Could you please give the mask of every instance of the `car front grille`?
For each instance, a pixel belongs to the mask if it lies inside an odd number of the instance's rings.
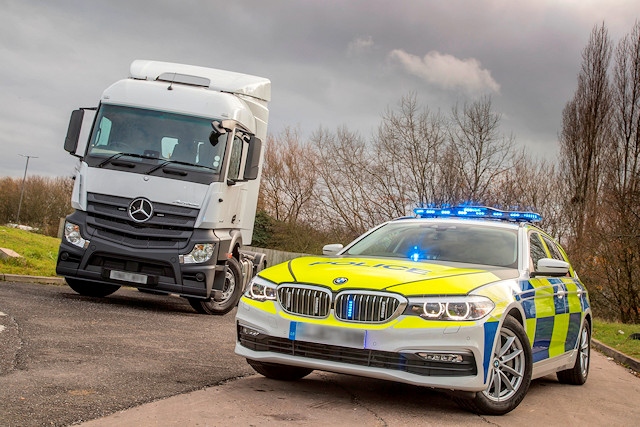
[[[290,314],[294,314],[309,317],[324,318],[328,316],[331,308],[331,292],[327,289],[309,286],[298,285],[294,286],[283,285],[279,287],[277,291],[278,301],[284,311]]]
[[[407,300],[400,295],[382,292],[358,290],[341,291],[334,296],[329,289],[311,285],[285,284],[278,287],[277,296],[278,301],[284,311],[291,314],[315,318],[325,318],[329,316],[332,306],[336,318],[343,321],[361,323],[381,323],[386,322],[400,315],[407,304]]]
[[[407,303],[406,299],[398,295],[366,291],[351,291],[339,293],[336,298],[334,311],[337,318],[344,321],[363,323],[380,323],[385,322],[400,314]]]
[[[477,369],[475,359],[472,353],[465,353],[462,362],[434,361],[425,360],[413,353],[400,353],[366,349],[359,349],[300,341],[294,341],[284,338],[280,338],[263,335],[250,335],[244,332],[242,327],[238,325],[238,338],[241,345],[254,351],[266,351],[305,358],[376,368],[400,371],[422,376],[433,376],[454,377],[473,376],[477,375]]]

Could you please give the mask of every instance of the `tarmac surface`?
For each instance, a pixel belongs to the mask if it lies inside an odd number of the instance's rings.
[[[635,425],[640,417],[640,377],[614,361],[625,363],[624,356],[595,342],[593,346],[611,353],[609,357],[593,350],[589,381],[580,387],[559,384],[554,375],[534,381],[524,401],[513,412],[501,417],[478,416],[460,409],[446,394],[425,388],[317,371],[298,382],[273,381],[253,373],[242,360],[229,359],[229,365],[219,365],[221,378],[228,378],[220,383],[207,367],[211,362],[194,359],[194,369],[184,370],[186,357],[181,365],[154,363],[151,378],[148,364],[138,365],[135,357],[118,353],[115,362],[128,358],[122,374],[115,376],[113,386],[83,375],[82,385],[68,390],[53,386],[62,380],[64,375],[81,375],[82,364],[78,355],[85,352],[93,358],[108,354],[115,340],[127,340],[132,354],[153,344],[155,353],[163,351],[160,347],[179,343],[161,344],[161,333],[133,342],[144,325],[137,322],[161,323],[172,330],[183,330],[186,325],[202,327],[212,321],[233,324],[232,318],[213,319],[192,313],[187,303],[170,301],[152,296],[141,296],[135,299],[127,294],[100,302],[80,297],[57,287],[28,286],[30,304],[47,311],[30,314],[25,301],[12,304],[7,292],[1,303],[14,311],[23,308],[14,326],[5,315],[5,339],[14,328],[29,340],[20,343],[16,366],[0,367],[2,371],[15,370],[17,374],[46,375],[50,384],[41,390],[38,384],[28,384],[24,391],[34,390],[41,412],[46,416],[43,398],[54,392],[62,393],[56,399],[63,406],[74,400],[85,400],[89,403],[100,396],[103,401],[109,390],[147,393],[142,386],[142,380],[154,389],[169,387],[155,399],[84,423],[68,424],[93,427],[110,426],[329,426],[484,425]],[[86,316],[104,324],[112,314],[131,325],[131,336],[113,334],[103,341],[105,348],[98,340],[80,348],[69,337],[73,330],[65,328],[67,335],[60,335],[61,326],[53,323],[61,314],[63,309],[76,316]],[[205,384],[218,384],[184,392],[177,391],[187,382],[198,383],[192,376],[198,372]],[[5,404],[24,406],[30,399],[17,401],[14,392],[5,388],[0,408]],[[11,427],[34,425],[62,425],[54,423],[35,421],[10,423]],[[52,340],[57,333],[64,341],[59,353],[53,354]],[[221,354],[232,354],[233,340],[226,340]],[[88,332],[94,335],[101,323],[87,322]],[[2,278],[11,281],[38,282],[37,278]],[[42,338],[25,334],[34,327],[42,334]],[[71,369],[66,373],[59,370],[61,360]],[[56,362],[47,371],[43,370],[43,362]],[[5,376],[4,385],[11,387],[17,386]],[[17,289],[15,283],[5,289]],[[141,316],[134,321],[131,313]],[[206,345],[207,339],[195,342]],[[634,359],[625,359],[634,363],[640,363]],[[172,375],[179,380],[173,384]],[[48,284],[51,278],[42,278]]]
[[[463,411],[445,394],[423,388],[321,372],[315,372],[305,379],[295,382],[274,381],[256,375],[231,381],[225,384],[153,402],[80,425],[83,427],[176,426],[352,426],[453,426],[572,425],[621,426],[636,425],[640,415],[640,379],[602,354],[593,351],[590,378],[584,386],[571,386],[559,384],[554,375],[533,381],[528,394],[518,408],[503,416],[481,416]]]

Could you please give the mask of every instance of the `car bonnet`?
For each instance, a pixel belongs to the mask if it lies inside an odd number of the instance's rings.
[[[396,292],[406,295],[437,294],[465,294],[481,286],[509,277],[517,277],[517,270],[509,269],[496,269],[489,266],[468,265],[458,264],[454,266],[441,264],[394,259],[355,257],[301,257],[269,268],[261,272],[260,276],[277,284],[288,283],[315,284],[328,287],[335,291],[343,289],[362,289],[385,290]]]

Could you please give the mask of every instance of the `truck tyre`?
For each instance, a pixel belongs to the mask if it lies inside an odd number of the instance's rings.
[[[117,291],[120,287],[119,285],[105,284],[94,282],[87,281],[79,279],[71,278],[65,278],[66,281],[70,288],[79,294],[84,296],[95,297],[104,297],[109,295]]]
[[[246,359],[249,365],[258,373],[266,377],[266,378],[284,381],[296,381],[308,375],[313,372],[313,369],[301,367],[284,365],[275,363],[262,362],[250,359]]]
[[[243,284],[241,267],[238,261],[234,258],[230,258],[226,263],[227,267],[226,271],[224,287],[222,291],[221,297],[217,298],[202,299],[192,298],[188,298],[189,303],[199,314],[224,315],[233,309],[237,304],[242,294],[243,288]]]

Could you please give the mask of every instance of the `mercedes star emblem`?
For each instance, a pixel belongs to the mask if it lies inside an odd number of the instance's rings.
[[[136,222],[140,223],[148,221],[153,215],[153,208],[152,204],[148,199],[144,198],[136,198],[130,203],[128,210],[128,214],[131,219]]]

